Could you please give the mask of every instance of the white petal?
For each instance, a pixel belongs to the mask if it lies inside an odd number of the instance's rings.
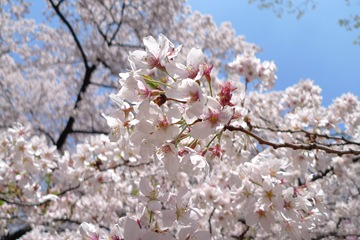
[[[192,67],[196,69],[199,67],[200,63],[203,63],[204,59],[204,55],[201,49],[198,49],[192,48],[189,52],[187,56],[187,65],[188,67]]]
[[[173,157],[171,158],[165,158],[164,161],[165,168],[168,172],[170,177],[175,177],[179,170],[180,164],[180,159],[177,157]]]
[[[257,223],[259,220],[258,214],[254,212],[254,209],[250,209],[248,213],[245,216],[245,220],[247,225],[250,226],[251,226]]]
[[[151,186],[150,188],[149,180],[146,178],[141,178],[139,185],[140,191],[146,196],[150,195],[149,194],[152,190]]]
[[[147,56],[147,53],[145,51],[137,50],[133,52],[132,51],[129,57],[129,59],[141,68],[149,68],[150,66],[150,64],[144,60]]]
[[[162,217],[163,223],[163,227],[169,227],[173,225],[173,224],[176,220],[176,215],[174,210],[165,210],[163,211],[162,212]]]
[[[198,231],[196,232],[192,235],[196,238],[194,239],[202,240],[206,240],[211,238],[211,236],[209,232],[207,231]]]
[[[97,235],[97,230],[95,226],[91,224],[84,222],[79,226],[80,235],[81,234],[83,239],[92,239],[94,238],[92,237]]]
[[[179,240],[184,240],[189,239],[186,237],[190,236],[190,234],[194,231],[190,231],[192,230],[191,227],[184,227],[180,229],[178,236],[179,236]]]
[[[141,239],[141,232],[139,227],[136,221],[128,217],[127,217],[125,221],[124,228],[124,239],[139,240]]]
[[[155,200],[151,200],[150,202],[149,200],[147,207],[148,205],[148,210],[153,211],[157,211],[161,210],[162,205],[161,204],[159,201]]]
[[[198,139],[203,139],[209,136],[214,133],[215,129],[216,128],[212,128],[210,123],[207,121],[202,121],[204,122],[199,122],[195,124],[194,125],[191,130],[190,134],[193,138]]]
[[[144,44],[148,52],[149,51],[153,56],[158,57],[160,50],[158,42],[151,36],[148,36],[143,39]]]

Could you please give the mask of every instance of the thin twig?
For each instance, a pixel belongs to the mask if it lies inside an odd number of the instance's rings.
[[[215,206],[209,216],[208,222],[209,226],[209,232],[211,236],[212,234],[212,227],[211,220],[214,213],[216,209]]]
[[[250,136],[255,139],[261,144],[267,145],[273,147],[274,149],[283,148],[289,148],[295,150],[322,150],[327,153],[334,154],[336,154],[340,156],[347,154],[354,155],[360,155],[360,151],[352,150],[354,149],[344,150],[340,150],[334,149],[321,145],[314,143],[306,144],[302,144],[280,143],[275,143],[262,138],[261,137],[246,129],[240,126],[239,127],[235,127],[230,125],[227,125],[223,128],[230,131],[239,131],[244,133],[249,136]]]

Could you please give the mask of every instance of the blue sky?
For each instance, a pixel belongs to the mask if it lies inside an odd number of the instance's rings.
[[[274,89],[281,90],[296,83],[301,79],[311,78],[322,88],[323,102],[325,106],[329,105],[335,97],[350,91],[360,97],[360,46],[352,43],[360,32],[350,32],[339,26],[337,22],[340,18],[346,18],[351,14],[360,13],[360,5],[347,6],[344,0],[335,0],[329,1],[319,0],[315,9],[308,9],[301,19],[297,20],[295,15],[285,15],[280,19],[270,10],[260,10],[253,4],[248,4],[246,0],[228,0],[224,1],[214,0],[189,0],[188,4],[192,5],[192,10],[197,10],[204,14],[210,14],[218,24],[225,21],[230,21],[235,29],[238,35],[244,35],[248,41],[256,44],[263,48],[263,52],[258,56],[263,60],[274,60],[278,68],[278,80]]]
[[[296,83],[301,79],[313,79],[323,90],[323,102],[325,106],[329,105],[335,97],[350,91],[360,97],[360,46],[352,43],[360,33],[347,31],[338,25],[338,20],[360,12],[360,4],[349,6],[345,5],[345,0],[317,0],[316,10],[308,9],[303,17],[298,21],[295,15],[284,14],[280,19],[270,10],[259,10],[255,4],[248,4],[246,0],[188,0],[188,4],[192,6],[192,10],[197,10],[204,14],[212,15],[219,26],[222,22],[230,21],[235,29],[238,35],[244,35],[248,41],[256,44],[263,48],[263,52],[258,55],[262,60],[273,60],[278,68],[277,74],[278,78],[274,90],[282,90]],[[45,20],[38,12],[44,9],[44,2],[34,0],[31,15],[38,21]]]

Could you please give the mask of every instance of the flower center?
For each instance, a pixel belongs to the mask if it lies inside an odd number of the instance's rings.
[[[156,200],[158,195],[157,191],[155,190],[151,190],[148,197],[149,197],[150,200]]]

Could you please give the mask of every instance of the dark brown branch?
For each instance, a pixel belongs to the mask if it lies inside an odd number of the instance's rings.
[[[305,136],[312,137],[317,137],[324,138],[330,140],[342,141],[346,143],[347,144],[356,145],[360,146],[360,144],[359,142],[355,142],[345,138],[346,137],[340,136],[342,137],[331,136],[324,134],[323,134],[312,132],[307,131],[303,129],[298,130],[282,129],[276,129],[269,127],[251,126],[255,129],[267,130],[273,132],[292,133],[292,134],[297,133],[303,133],[307,135]]]
[[[10,200],[0,196],[0,200],[9,204],[11,204],[23,207],[29,207],[40,206],[48,203],[52,201],[50,199],[41,202],[25,203],[25,202]],[[101,169],[99,168],[97,169],[101,172],[104,172],[109,170],[113,170],[119,167],[124,166],[131,168],[134,168],[151,164],[152,162],[153,161],[142,163],[140,163],[135,165],[131,165],[129,161],[123,161],[125,162],[116,165]],[[59,197],[64,195],[72,191],[80,188],[82,183],[85,182],[94,177],[94,175],[90,175],[80,182],[74,186],[70,186],[70,187],[56,194],[53,194]]]
[[[122,24],[124,17],[125,6],[126,8],[125,0],[122,5],[121,11],[120,15],[121,13],[121,19],[117,26],[117,27],[114,33],[113,34],[113,35],[108,43],[109,46],[113,44],[112,43],[116,36]]]
[[[82,94],[84,94],[91,81],[90,81],[92,74],[95,70],[96,69],[96,65],[89,66],[88,62],[87,57],[77,36],[74,30],[69,22],[62,13],[61,13],[59,4],[57,5],[54,4],[53,0],[49,0],[50,3],[57,14],[64,23],[68,28],[81,54],[84,63],[85,69],[85,75],[84,75],[81,87],[77,95],[76,101],[75,102],[74,109],[77,109],[78,105],[82,98]],[[66,125],[64,129],[60,134],[59,138],[56,143],[57,149],[61,149],[64,144],[65,144],[67,137],[72,130],[75,120],[73,116],[71,116],[68,120]]]
[[[54,139],[50,134],[51,133],[49,133],[43,129],[39,127],[40,128],[37,128],[38,131],[46,135],[54,145],[56,145],[56,141]]]
[[[61,3],[65,1],[63,0],[59,0],[57,5],[55,6],[59,7],[61,5],[59,4],[63,4]]]
[[[249,231],[250,228],[247,224],[245,228],[245,229],[241,234],[237,236],[235,235],[231,235],[231,237],[236,239],[238,240],[242,240],[246,239],[245,236],[248,231]]]
[[[95,64],[91,67],[86,69],[85,74],[83,79],[83,83],[78,94],[75,104],[74,108],[75,110],[78,106],[78,105],[82,98],[82,94],[85,93],[85,92],[91,81],[90,81],[92,74],[96,68]],[[75,122],[75,120],[73,116],[70,116],[68,120],[66,125],[64,129],[61,133],[57,142],[56,143],[57,148],[60,149],[61,149],[64,144],[65,144],[67,137],[73,130],[73,126]]]
[[[8,235],[1,236],[0,240],[14,240],[18,239],[22,236],[33,229],[32,228],[30,225],[25,225],[27,226],[22,227],[16,231],[14,232],[6,234]]]
[[[58,196],[62,196],[66,194],[66,193],[77,189],[80,188],[81,184],[81,182],[79,182],[76,186],[70,187],[62,191],[58,194],[56,195]]]
[[[142,163],[141,163],[134,165],[128,164],[131,162],[127,161],[124,161],[124,163],[120,163],[116,165],[101,169],[102,168],[97,169],[101,172],[105,172],[104,171],[117,169],[118,167],[125,166],[130,168],[134,168],[142,166],[151,165],[149,164],[153,163],[153,161]]]
[[[50,202],[52,200],[47,200],[43,202],[35,203],[25,203],[13,201],[7,200],[9,199],[0,198],[0,200],[1,200],[9,204],[12,204],[17,205],[23,207],[32,207],[37,206],[44,205]],[[64,195],[72,191],[80,188],[82,183],[85,182],[94,177],[94,175],[89,175],[91,176],[86,177],[83,181],[78,183],[76,186],[70,187],[64,190],[57,194],[59,197]],[[26,233],[26,232],[31,231],[31,227],[29,230],[24,231],[21,229],[18,231],[9,235],[3,236],[0,238],[5,240],[12,239],[16,239],[20,237]],[[54,221],[59,221],[73,223],[80,225],[82,223],[77,221],[65,218],[61,218],[63,219],[54,219]],[[126,165],[129,167],[135,167],[150,164],[148,163],[140,163],[142,164],[134,165]],[[110,169],[114,169],[119,166],[119,165],[107,169],[99,170],[101,171],[105,171]],[[109,228],[105,226],[101,225],[99,227],[109,230]]]
[[[52,200],[46,200],[42,202],[32,203],[26,203],[17,201],[13,201],[2,197],[0,197],[0,200],[9,204],[11,204],[23,207],[30,207],[39,206],[47,203],[51,201]]]
[[[209,216],[208,222],[209,228],[209,232],[212,236],[212,227],[211,220],[214,213],[216,209],[215,206]]]
[[[237,236],[238,235],[231,235],[231,237],[236,239],[241,240],[245,239],[245,236],[248,231],[249,231],[250,227],[246,224],[245,219],[238,219],[238,222],[241,222],[244,226],[245,224],[245,229],[241,234]]]
[[[340,233],[333,231],[335,232],[331,232],[319,235],[311,239],[314,240],[318,240],[330,237],[336,237],[336,239],[347,239],[351,237],[352,238],[356,239],[360,237],[360,234],[338,234]]]
[[[68,28],[71,33],[78,48],[81,54],[84,64],[85,68],[88,69],[89,67],[87,58],[79,40],[74,30],[69,22],[61,12],[60,9],[60,1],[59,4],[55,5],[53,1],[54,0],[49,0],[50,3],[53,8],[57,14],[64,23]]]
[[[79,225],[83,222],[80,221],[67,218],[56,218],[52,220],[55,222],[60,222],[64,223],[65,222]],[[110,228],[106,226],[100,224],[99,226],[98,224],[99,227],[107,230],[108,231],[110,231]]]
[[[115,18],[112,12],[112,10],[115,6],[115,3],[112,4],[110,8],[107,7],[103,0],[98,0],[98,3],[102,5],[106,10],[109,14],[110,15],[113,22],[114,23],[116,22]],[[109,29],[109,27],[106,32],[106,34],[108,33]]]
[[[101,29],[100,25],[95,21],[94,17],[91,18],[91,19],[94,24],[95,24],[98,31],[103,38],[106,43],[108,43],[108,40],[106,35]],[[102,22],[105,18],[105,15],[102,20]],[[92,13],[94,12],[90,11],[92,15],[94,14]]]
[[[10,48],[8,48],[0,52],[0,57],[6,54],[9,54],[10,52]]]
[[[127,48],[142,49],[144,49],[144,46],[140,45],[136,45],[123,43],[116,43],[114,44],[113,45],[113,46],[117,46]]]
[[[91,82],[90,80],[93,72],[95,71],[96,67],[96,65],[94,65],[89,68],[86,68],[85,74],[83,79],[83,83],[81,87],[79,92],[78,93],[74,108],[75,110],[78,106],[78,105],[82,98],[82,94],[85,93],[85,92],[87,88]]]
[[[121,15],[121,20],[117,23],[111,11],[111,10],[113,7],[110,9],[107,8],[105,4],[101,1],[98,2],[107,10],[109,14],[112,18],[113,22],[109,24],[105,33],[102,30],[99,24],[96,22],[94,17],[91,17],[92,22],[94,23],[99,33],[103,38],[107,45],[110,46],[113,44],[113,40],[114,40],[123,22],[124,17],[124,13],[126,5],[125,2],[123,2],[120,15]],[[114,24],[118,25],[116,27],[116,28],[111,37],[110,40],[109,40],[107,35],[111,28],[111,26]],[[94,16],[92,11],[90,9],[89,11],[91,12],[92,16]],[[104,17],[102,21],[105,19]]]
[[[86,55],[78,38],[74,30],[69,22],[61,12],[60,9],[60,2],[56,6],[53,1],[54,0],[49,0],[50,3],[57,14],[64,23],[68,28],[81,54],[84,63],[85,69],[85,73],[81,87],[77,95],[74,108],[75,110],[78,106],[78,105],[82,98],[82,94],[85,93],[85,92],[87,88],[90,83],[90,81],[92,74],[96,68],[96,66],[95,65],[89,66],[89,64]],[[60,134],[59,138],[56,143],[57,148],[60,150],[65,143],[68,135],[72,130],[75,121],[74,117],[70,116],[68,120],[66,125],[64,129]]]
[[[94,177],[94,175],[89,175],[91,176],[86,177],[83,181],[78,183],[76,186],[70,187],[60,192],[57,196],[62,196],[69,192],[77,189],[80,188],[82,183],[85,182]],[[109,170],[115,169],[121,166],[133,167],[137,167],[149,164],[153,162],[148,162],[146,163],[141,163],[137,165],[126,165],[126,163],[119,164],[114,166],[102,169],[99,168],[98,170],[101,172],[103,172]]]
[[[322,172],[323,171],[320,171],[314,174],[311,180],[309,181],[316,181],[316,180],[324,178],[327,174],[331,172],[334,173],[334,166],[329,166],[326,170]],[[352,159],[352,162],[355,163],[360,160],[360,157],[357,157]],[[358,189],[360,193],[360,189],[358,187]]]
[[[166,97],[166,100],[177,102],[182,103],[188,103],[185,101],[179,100],[172,98]]]
[[[295,150],[321,150],[327,153],[334,154],[341,156],[346,154],[355,155],[360,155],[360,151],[352,150],[354,149],[344,150],[340,150],[334,149],[321,145],[315,143],[307,144],[302,144],[280,143],[275,143],[262,138],[259,136],[248,130],[247,130],[240,126],[241,127],[235,127],[230,125],[226,125],[224,128],[225,130],[234,131],[239,131],[244,133],[249,136],[250,136],[255,139],[261,144],[267,145],[273,147],[274,149],[283,148],[289,148]]]
[[[70,134],[71,133],[75,133],[88,134],[105,134],[105,135],[109,134],[109,132],[94,130],[71,130]]]
[[[103,64],[103,66],[111,71],[111,67],[103,60],[99,57],[97,57],[96,60],[101,63]]]
[[[16,108],[13,103],[10,96],[9,95],[9,91],[7,89],[6,90],[4,86],[0,81],[0,86],[2,87],[5,94],[5,96],[8,101],[13,109],[17,109]]]
[[[334,168],[335,167],[331,166],[329,167],[324,171],[322,172],[320,171],[313,175],[310,181],[316,181],[316,180],[324,178],[328,173],[333,172]]]
[[[64,129],[61,133],[56,143],[57,149],[61,149],[64,144],[65,144],[68,134],[72,131],[72,127],[75,121],[75,119],[71,116],[68,120],[66,125]]]
[[[104,84],[92,82],[90,84],[101,87],[106,88],[114,89],[118,89],[116,86]]]

